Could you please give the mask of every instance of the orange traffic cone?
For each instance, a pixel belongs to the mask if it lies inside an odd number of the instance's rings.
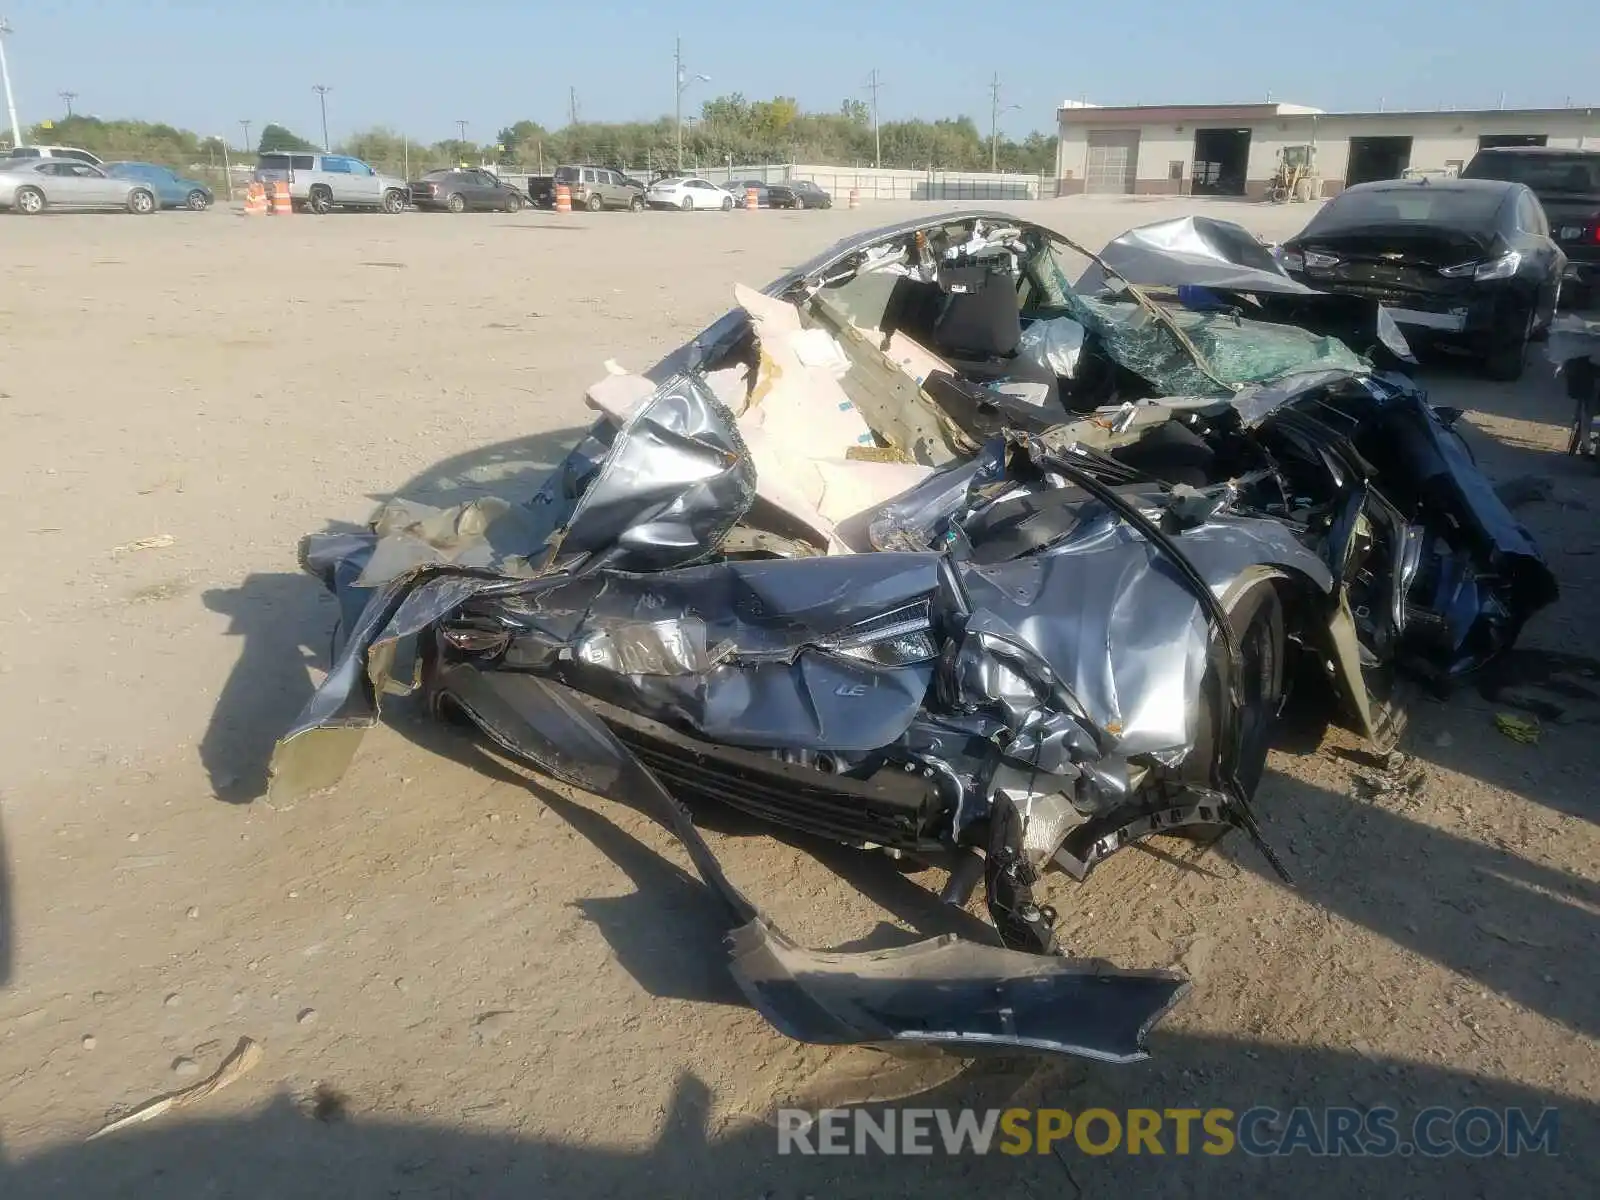
[[[267,198],[264,185],[258,181],[252,181],[247,185],[244,210],[245,215],[250,216],[267,215],[268,209]]]
[[[745,202],[744,206],[747,211],[757,211],[759,207],[759,190],[753,187],[747,187],[745,193]]]
[[[274,182],[270,209],[271,215],[276,216],[292,215],[293,210],[289,187],[286,181],[279,180]]]
[[[572,213],[571,191],[569,186],[565,184],[557,184],[555,188],[555,212],[560,213]]]

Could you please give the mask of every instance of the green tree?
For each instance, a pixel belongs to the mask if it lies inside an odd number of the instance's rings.
[[[281,125],[270,123],[263,128],[257,152],[263,153],[283,151],[314,151],[322,148],[295,134]]]

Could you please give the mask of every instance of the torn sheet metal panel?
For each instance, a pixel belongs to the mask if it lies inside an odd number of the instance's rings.
[[[440,699],[466,713],[503,749],[573,787],[640,808],[680,839],[707,888],[724,903],[736,927],[729,936],[733,976],[754,1007],[780,1031],[797,1040],[822,1044],[926,1044],[958,1052],[1003,1048],[1077,1055],[1113,1064],[1145,1059],[1145,1035],[1186,991],[1186,981],[1169,971],[1123,972],[1062,958],[1031,955],[944,937],[896,949],[852,954],[809,951],[796,946],[730,880],[684,808],[596,717],[535,676],[485,673],[455,666],[439,679]]]
[[[1287,275],[1269,249],[1240,225],[1203,216],[1191,216],[1140,226],[1113,239],[1099,252],[1103,265],[1093,263],[1077,281],[1077,290],[1090,295],[1104,290],[1108,283],[1107,266],[1123,279],[1137,285],[1172,288],[1190,286],[1240,292],[1309,295],[1316,292]]]

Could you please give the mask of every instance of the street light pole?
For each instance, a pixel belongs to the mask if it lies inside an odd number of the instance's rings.
[[[991,95],[991,173],[997,173],[998,119],[1002,112],[1008,112],[1020,108],[1020,104],[1012,104],[1001,107],[1000,102],[1001,87],[998,74],[994,74],[990,87]]]
[[[3,79],[5,96],[12,133],[13,147],[19,146],[23,143],[16,109],[5,51],[5,39],[12,31],[8,21],[0,17],[0,79]]]
[[[326,94],[333,89],[328,85],[316,84],[312,90],[318,94],[321,108],[321,120],[325,151],[331,150],[328,133],[326,110]]]
[[[867,86],[872,98],[872,120],[875,148],[875,168],[881,168],[881,142],[879,130],[879,113],[878,94],[882,84],[878,76],[878,71],[875,67],[870,74]]]
[[[703,74],[697,74],[691,78],[687,77],[683,63],[681,51],[681,38],[675,38],[675,117],[677,170],[681,174],[683,167],[683,135],[682,98],[685,91],[695,81],[709,81],[710,77]]]

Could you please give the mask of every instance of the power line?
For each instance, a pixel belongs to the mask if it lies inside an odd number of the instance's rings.
[[[318,94],[321,110],[322,132],[325,152],[331,149],[328,133],[326,107],[326,94],[333,89],[328,85],[317,84],[311,89]]]
[[[1000,101],[1001,85],[997,71],[989,87],[991,94],[991,173],[997,172],[998,122],[1001,112],[1021,109],[1021,104],[1010,104],[1002,107]]]
[[[675,70],[675,120],[677,169],[680,174],[683,168],[683,137],[682,97],[689,86],[696,81],[710,82],[710,77],[703,74],[697,74],[691,78],[687,77],[681,53],[681,38],[675,38],[674,66]]]
[[[871,110],[875,149],[875,168],[881,168],[881,140],[879,130],[879,108],[878,93],[883,84],[875,67],[871,72],[866,86],[871,95]]]

